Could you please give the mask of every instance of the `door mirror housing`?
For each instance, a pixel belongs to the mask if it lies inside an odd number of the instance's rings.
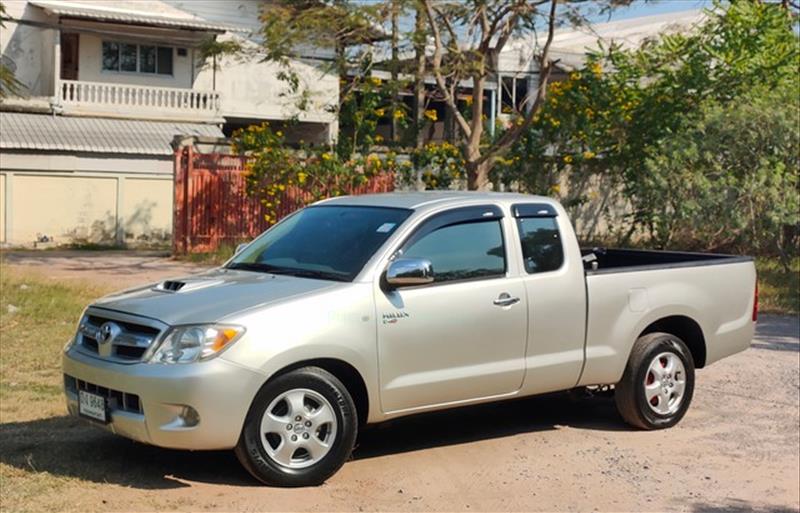
[[[434,280],[434,276],[432,264],[429,260],[420,258],[400,258],[391,262],[388,267],[385,274],[386,283],[393,288],[431,284]]]

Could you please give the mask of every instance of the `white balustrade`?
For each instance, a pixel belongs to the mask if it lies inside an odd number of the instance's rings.
[[[155,116],[188,115],[196,114],[200,117],[214,117],[218,112],[220,105],[220,93],[215,91],[120,84],[66,80],[60,80],[60,102],[67,107],[79,107],[86,110],[109,111],[121,114],[144,115],[150,113]]]

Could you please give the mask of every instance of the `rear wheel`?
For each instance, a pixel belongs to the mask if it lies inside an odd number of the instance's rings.
[[[282,375],[267,383],[255,398],[247,417],[240,440],[235,450],[238,459],[251,474],[265,484],[280,486],[305,486],[321,484],[338,470],[350,455],[356,437],[357,417],[353,401],[344,385],[334,376],[321,368],[306,367]]]
[[[693,359],[690,352],[682,340],[674,335],[658,332],[642,336],[635,343],[621,381],[615,387],[615,402],[620,413],[626,422],[636,427],[649,430],[671,427],[681,420],[687,411],[693,396],[695,372]]]

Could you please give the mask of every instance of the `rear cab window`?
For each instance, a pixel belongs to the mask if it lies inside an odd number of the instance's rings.
[[[558,270],[564,264],[564,254],[562,240],[557,221],[557,211],[549,204],[518,204],[512,206],[512,211],[515,217],[520,239],[524,268],[528,274],[534,274]]]

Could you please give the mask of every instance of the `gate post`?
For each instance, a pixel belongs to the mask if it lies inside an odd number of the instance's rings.
[[[183,186],[184,201],[183,208],[184,225],[183,244],[183,248],[184,254],[188,254],[191,246],[192,235],[191,214],[193,200],[190,196],[190,182],[192,178],[194,166],[194,144],[192,143],[185,148],[186,154],[185,176]]]

